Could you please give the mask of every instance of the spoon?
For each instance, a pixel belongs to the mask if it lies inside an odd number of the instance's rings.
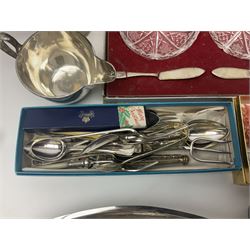
[[[39,138],[27,144],[24,148],[24,150],[31,158],[43,161],[52,161],[61,159],[66,153],[66,145],[63,140],[58,139],[54,138]]]
[[[68,147],[66,143],[61,139],[57,138],[43,138],[37,139],[31,142],[31,143],[24,147],[25,152],[30,156],[35,159],[41,160],[44,161],[54,161],[58,160],[62,158],[68,153],[73,151],[73,152],[77,151],[81,153],[86,153],[86,154],[99,148],[105,145],[118,139],[119,137],[115,134],[104,134],[104,135],[93,141],[89,144],[87,146],[79,147]]]
[[[216,144],[216,140],[222,140],[228,136],[229,135],[229,131],[227,127],[220,123],[215,121],[204,119],[196,119],[198,120],[193,120],[187,123],[189,126],[189,132],[187,144],[189,145],[195,140],[196,140],[193,144],[194,148],[198,146],[206,148],[214,146]],[[199,138],[205,138],[210,140],[197,140]]]
[[[186,126],[188,130],[187,133],[187,140],[184,144],[189,145],[195,140],[194,147],[196,146],[205,147],[203,148],[211,147],[215,145],[216,144],[211,141],[216,140],[222,140],[228,136],[229,135],[229,131],[227,127],[220,123],[215,121],[204,119],[197,119],[186,123]],[[165,142],[160,141],[160,136],[162,135],[158,135],[159,144],[163,146]],[[209,139],[210,140],[200,140],[202,139],[196,140],[201,137]],[[178,137],[174,138],[173,136],[173,139],[178,139]],[[174,130],[178,132],[179,129]],[[164,134],[163,133],[162,138],[164,138]]]

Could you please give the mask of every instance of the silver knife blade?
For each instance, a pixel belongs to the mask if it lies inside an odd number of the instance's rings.
[[[231,67],[219,67],[221,68],[217,68],[212,71],[212,74],[220,78],[227,79],[245,79],[250,78],[250,70],[246,69]]]
[[[160,72],[158,76],[159,80],[174,80],[189,79],[198,77],[202,75],[205,71],[204,69],[196,67],[188,67],[186,68],[182,68],[171,70]]]

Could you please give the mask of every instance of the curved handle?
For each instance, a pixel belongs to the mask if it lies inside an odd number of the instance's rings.
[[[14,58],[16,58],[18,53],[20,50],[22,46],[15,38],[8,34],[3,32],[0,32],[0,49],[2,50],[9,55]],[[7,43],[11,44],[15,49],[14,51]]]

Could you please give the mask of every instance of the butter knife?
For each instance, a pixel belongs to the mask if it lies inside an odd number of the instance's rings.
[[[117,71],[116,74],[116,78],[121,78],[136,77],[145,76],[152,77],[156,77],[160,80],[174,80],[189,79],[198,77],[202,75],[205,71],[204,69],[196,67],[188,67],[186,68],[180,68],[172,70],[165,71],[157,73],[149,73],[131,72]]]
[[[219,67],[221,68],[217,68],[212,71],[212,74],[220,78],[227,79],[243,79],[250,78],[250,70],[246,69],[231,67]]]

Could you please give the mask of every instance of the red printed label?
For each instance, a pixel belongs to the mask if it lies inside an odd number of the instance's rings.
[[[118,107],[119,123],[121,128],[145,128],[146,126],[146,120],[144,108],[143,106],[120,106]]]

